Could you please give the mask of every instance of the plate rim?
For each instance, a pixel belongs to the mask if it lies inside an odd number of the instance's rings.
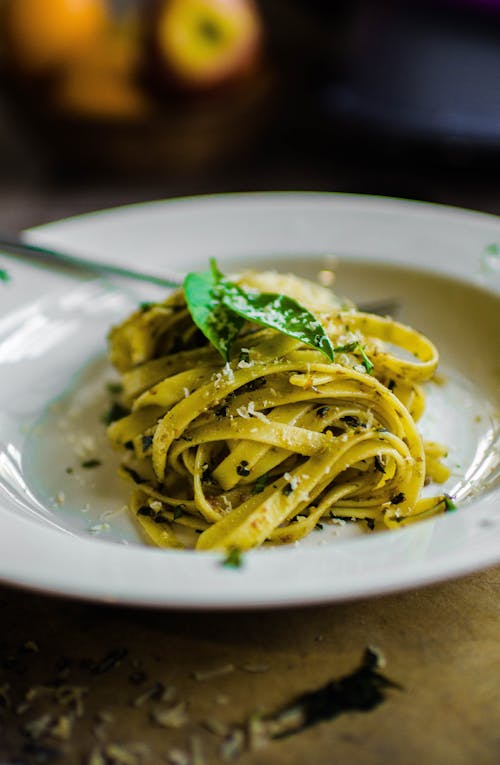
[[[146,599],[137,595],[127,596],[126,592],[117,595],[99,588],[83,591],[71,586],[50,587],[49,583],[39,585],[29,577],[13,580],[0,571],[0,581],[23,588],[58,596],[69,596],[80,600],[97,601],[126,605],[180,609],[255,609],[275,607],[295,607],[343,601],[388,594],[428,585],[467,574],[500,562],[500,552],[491,549],[479,565],[475,556],[470,553],[464,556],[459,565],[438,571],[435,562],[432,572],[416,572],[397,583],[389,582],[384,585],[375,581],[366,584],[364,589],[351,587],[351,591],[329,594],[323,592],[306,596],[290,594],[289,598],[272,596],[264,600],[261,595],[257,601],[248,596],[242,603],[227,597],[213,597],[202,602],[194,596],[188,601],[179,602],[167,592],[166,597]],[[266,203],[291,200],[312,203],[320,201],[336,204],[343,203],[350,207],[390,210],[403,209],[408,213],[418,212],[431,213],[440,218],[466,218],[470,222],[494,224],[500,230],[500,218],[491,214],[459,207],[378,195],[350,194],[336,192],[294,191],[279,192],[252,192],[197,195],[132,203],[73,216],[34,227],[28,230],[29,237],[36,237],[78,222],[86,223],[96,218],[108,218],[117,214],[125,215],[132,210],[139,212],[147,208],[181,205],[187,207],[228,202],[236,204],[250,200]],[[96,550],[103,545],[103,549],[121,549],[118,545],[102,540],[90,540],[74,537],[78,544],[95,545]],[[277,551],[266,550],[267,555],[286,554],[290,551],[281,549]],[[149,550],[147,555],[165,556],[165,551]],[[206,553],[208,559],[217,562],[220,557]],[[449,523],[451,518],[445,516],[435,521]],[[54,530],[43,529],[43,534],[54,535]],[[481,285],[489,292],[488,285]],[[498,290],[494,287],[493,292],[498,295]],[[137,549],[144,554],[145,550]],[[258,551],[256,557],[262,553]]]
[[[438,215],[465,217],[472,219],[484,220],[500,225],[500,215],[462,206],[420,199],[407,198],[389,195],[334,191],[306,190],[218,192],[175,196],[127,203],[107,208],[97,208],[88,212],[80,213],[33,226],[25,229],[23,233],[35,234],[44,233],[51,227],[57,228],[62,224],[73,223],[101,216],[129,211],[154,206],[162,206],[189,205],[209,202],[254,200],[259,201],[292,198],[298,200],[333,200],[359,204],[367,203],[371,207],[377,203],[384,207],[394,206],[404,208],[409,212],[418,209],[433,211]]]

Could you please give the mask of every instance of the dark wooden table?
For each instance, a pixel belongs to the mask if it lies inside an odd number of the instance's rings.
[[[498,765],[500,752],[500,613],[500,568],[455,581],[400,595],[321,608],[254,613],[202,614],[136,611],[71,602],[0,588],[1,651],[0,658],[0,763],[52,762],[73,763],[212,763],[237,761],[243,765],[301,765],[305,763],[362,765],[412,764]],[[385,700],[370,711],[349,711],[288,737],[260,742],[251,725],[257,714],[273,715],[296,697],[356,671],[368,646],[376,647],[386,658],[382,674],[399,685],[384,691]],[[161,712],[179,704],[178,728],[161,722]],[[54,735],[37,734],[49,716]]]

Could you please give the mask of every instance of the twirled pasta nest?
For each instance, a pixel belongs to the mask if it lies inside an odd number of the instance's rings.
[[[191,320],[182,291],[175,292],[163,303],[144,306],[110,333],[110,359],[121,375],[123,416],[107,428],[112,445],[124,451],[121,473],[134,484],[130,507],[151,542],[163,547],[195,546],[198,550],[245,550],[266,543],[291,543],[310,533],[320,522],[341,519],[364,519],[371,526],[394,528],[445,509],[444,495],[421,499],[422,486],[429,480],[444,481],[450,472],[439,462],[446,450],[435,443],[424,444],[416,426],[426,404],[421,384],[434,376],[439,356],[432,342],[416,331],[389,318],[343,308],[330,291],[296,278],[265,273],[241,275],[238,284],[293,295],[319,318],[334,346],[347,349],[337,353],[332,364],[318,351],[276,331],[246,324],[235,344],[231,361],[225,364]],[[368,373],[357,350],[363,348],[374,368]]]

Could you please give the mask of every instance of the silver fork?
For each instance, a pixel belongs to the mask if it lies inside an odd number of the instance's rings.
[[[182,286],[185,275],[176,271],[166,270],[161,275],[140,271],[130,268],[67,253],[53,247],[43,246],[30,243],[26,241],[20,236],[10,236],[4,234],[0,235],[0,252],[16,256],[36,262],[57,266],[64,266],[75,269],[84,270],[103,276],[116,276],[127,279],[149,283],[168,288],[177,288]],[[399,309],[399,304],[397,300],[389,298],[387,299],[361,303],[357,307],[359,311],[381,315],[394,315]]]
[[[27,242],[20,236],[7,236],[3,233],[0,237],[0,252],[21,257],[36,262],[57,266],[64,266],[75,269],[83,269],[102,276],[116,276],[138,281],[146,282],[170,288],[179,287],[183,284],[184,275],[178,272],[168,271],[161,275],[152,274],[117,265],[67,253],[53,247],[38,245]]]

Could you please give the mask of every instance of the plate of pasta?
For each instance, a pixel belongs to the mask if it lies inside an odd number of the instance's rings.
[[[136,205],[58,222],[27,232],[33,241],[155,273],[178,270],[182,287],[171,289],[16,261],[0,254],[3,298],[0,325],[0,380],[4,405],[0,420],[0,579],[17,585],[100,601],[179,608],[247,608],[321,603],[397,591],[464,574],[500,561],[499,353],[500,279],[500,221],[493,216],[401,200],[333,194],[275,194],[206,196]]]

